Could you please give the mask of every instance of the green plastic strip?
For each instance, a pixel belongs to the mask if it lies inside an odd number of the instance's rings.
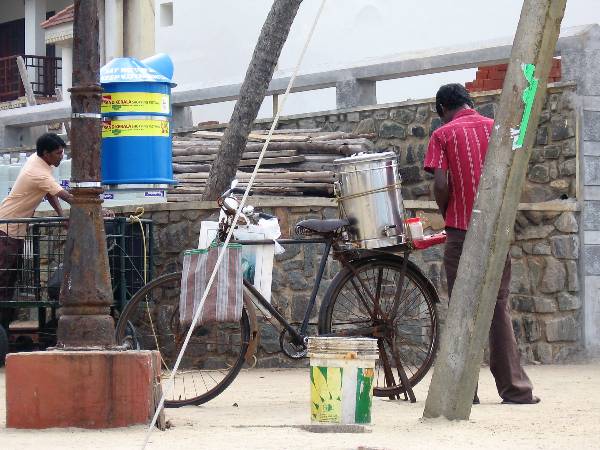
[[[523,64],[522,68],[524,76],[529,83],[529,85],[523,92],[522,97],[525,107],[519,129],[519,133],[514,137],[512,149],[515,150],[523,147],[524,142],[528,127],[533,105],[538,88],[539,80],[534,77],[536,67],[532,64]]]
[[[355,416],[355,423],[370,424],[371,422],[372,394],[372,388],[374,376],[374,369],[370,368],[357,368],[357,375],[356,397]]]

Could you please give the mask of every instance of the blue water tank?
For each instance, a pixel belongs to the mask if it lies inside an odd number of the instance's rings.
[[[102,183],[106,185],[141,184],[174,184],[172,168],[172,144],[170,130],[171,106],[170,102],[172,66],[169,60],[167,64],[164,59],[168,55],[160,55],[159,61],[165,67],[171,67],[171,73],[166,77],[153,68],[134,58],[116,58],[102,68],[100,76],[103,90],[101,111],[103,116],[102,137]]]

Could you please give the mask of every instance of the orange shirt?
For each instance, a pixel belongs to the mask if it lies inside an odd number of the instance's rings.
[[[0,204],[0,219],[30,218],[45,196],[49,193],[55,195],[63,189],[54,178],[52,174],[52,167],[35,153],[30,156],[25,164],[22,168],[10,193]],[[14,238],[25,239],[27,228],[27,224],[0,224],[0,230]]]

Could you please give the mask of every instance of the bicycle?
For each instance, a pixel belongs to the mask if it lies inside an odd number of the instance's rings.
[[[246,364],[255,364],[260,335],[256,311],[261,311],[276,322],[271,324],[278,326],[280,351],[292,359],[303,359],[307,353],[309,319],[315,306],[318,291],[329,254],[343,265],[325,293],[318,317],[318,334],[328,336],[356,336],[377,338],[380,355],[375,372],[374,395],[393,398],[409,394],[414,402],[413,388],[425,375],[431,367],[438,344],[438,323],[435,306],[439,301],[435,287],[408,257],[413,248],[409,243],[374,250],[358,250],[348,246],[350,225],[346,219],[308,220],[297,223],[296,231],[302,238],[277,240],[283,246],[294,244],[321,244],[325,247],[302,323],[297,329],[250,283],[244,279],[244,306],[239,323],[219,323],[199,326],[195,330],[175,380],[172,395],[164,401],[167,408],[203,404],[216,397],[227,388]],[[151,349],[160,351],[163,376],[167,379],[188,330],[180,327],[178,306],[181,271],[159,276],[140,289],[132,298],[122,313],[116,329],[117,342],[131,349]],[[232,187],[219,198],[218,203],[225,214],[219,224],[217,239],[221,243],[230,229],[238,204],[233,195],[242,191]],[[244,207],[244,217],[251,223],[272,216]],[[236,241],[244,245],[274,245],[272,240]]]

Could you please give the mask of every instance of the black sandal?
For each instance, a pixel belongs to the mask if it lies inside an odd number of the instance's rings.
[[[503,404],[513,405],[532,404],[536,404],[540,403],[541,399],[540,398],[536,396],[532,396],[532,398],[528,401],[523,401],[525,402],[520,401],[504,400],[500,403]]]

